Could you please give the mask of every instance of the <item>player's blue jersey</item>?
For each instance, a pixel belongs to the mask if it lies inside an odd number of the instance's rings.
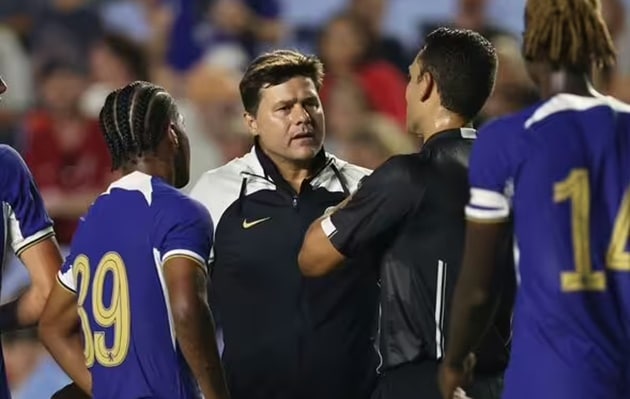
[[[53,235],[52,223],[46,212],[43,202],[30,173],[24,162],[15,150],[5,145],[0,145],[0,271],[3,265],[9,246],[18,256],[27,248]],[[0,350],[0,399],[9,399],[10,397],[5,374],[3,358]]]
[[[212,243],[212,222],[205,208],[159,179],[139,172],[134,172],[113,183],[104,194],[98,197],[79,226],[72,243],[71,252],[59,274],[60,283],[76,293],[84,337],[86,363],[91,372],[93,380],[93,398],[98,399],[187,399],[200,397],[198,386],[178,347],[162,268],[167,259],[174,256],[182,256],[194,259],[207,271],[206,265]]]
[[[469,219],[486,221],[505,218],[513,211],[519,253],[518,268],[520,280],[514,319],[514,332],[511,361],[506,377],[505,398],[602,399],[629,397],[630,323],[630,106],[610,98],[600,97],[594,98],[560,94],[545,102],[513,116],[497,120],[481,130],[473,151],[470,168],[471,198],[466,212]]]

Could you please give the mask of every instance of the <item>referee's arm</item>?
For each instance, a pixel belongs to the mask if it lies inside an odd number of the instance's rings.
[[[318,277],[329,273],[340,265],[346,258],[332,243],[329,237],[325,231],[325,226],[331,224],[330,217],[326,215],[312,223],[307,232],[303,244],[298,256],[298,262],[302,274],[308,277]]]
[[[408,175],[396,159],[392,158],[366,178],[355,194],[344,201],[329,214],[315,221],[308,230],[298,257],[298,261],[302,274],[308,277],[318,277],[328,274],[341,265],[346,258],[354,257],[379,240],[384,233],[404,220],[413,204]]]

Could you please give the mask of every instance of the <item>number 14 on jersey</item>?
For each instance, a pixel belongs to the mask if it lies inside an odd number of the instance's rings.
[[[564,181],[554,184],[554,201],[558,203],[566,201],[571,201],[571,226],[575,271],[565,271],[561,273],[561,289],[565,292],[592,291],[604,291],[606,287],[606,275],[604,271],[594,271],[592,265],[590,238],[590,192],[590,186],[588,173],[587,169],[574,169]],[[630,272],[630,253],[627,249],[630,236],[630,188],[628,188],[623,197],[615,219],[612,233],[605,260],[607,269],[618,271]]]

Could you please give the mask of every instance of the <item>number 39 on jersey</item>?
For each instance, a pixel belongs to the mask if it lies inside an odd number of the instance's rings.
[[[105,367],[116,367],[123,363],[129,351],[131,337],[130,332],[131,326],[130,301],[127,274],[124,262],[117,252],[109,252],[102,257],[91,276],[90,260],[84,255],[78,255],[73,264],[74,281],[80,282],[78,288],[78,311],[84,335],[84,352],[87,368],[92,367],[95,362]],[[106,296],[106,281],[110,282],[110,293]],[[86,310],[86,300],[91,295],[90,305]],[[95,323],[90,323],[90,315]]]

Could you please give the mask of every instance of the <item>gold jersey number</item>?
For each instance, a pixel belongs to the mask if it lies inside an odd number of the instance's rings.
[[[125,265],[120,255],[114,252],[110,252],[101,257],[92,279],[89,259],[84,255],[77,256],[73,265],[74,281],[81,281],[78,293],[78,311],[84,336],[84,352],[87,368],[92,367],[95,362],[105,367],[116,367],[123,363],[128,353],[130,345],[130,330],[131,326],[129,289]],[[92,330],[87,313],[84,307],[90,286],[91,283],[91,308],[95,323],[104,329],[112,328],[111,346],[107,346],[105,331]],[[104,288],[106,277],[110,273],[112,283],[111,298],[106,301],[104,297]]]
[[[604,291],[606,287],[606,275],[604,271],[593,271],[590,244],[590,186],[588,173],[587,169],[574,169],[564,181],[554,184],[554,202],[559,203],[570,200],[571,206],[571,227],[575,270],[561,272],[561,289],[565,292],[594,291]],[[630,187],[623,196],[614,224],[611,239],[605,259],[607,269],[617,271],[630,271],[630,253],[627,249],[630,235]]]

